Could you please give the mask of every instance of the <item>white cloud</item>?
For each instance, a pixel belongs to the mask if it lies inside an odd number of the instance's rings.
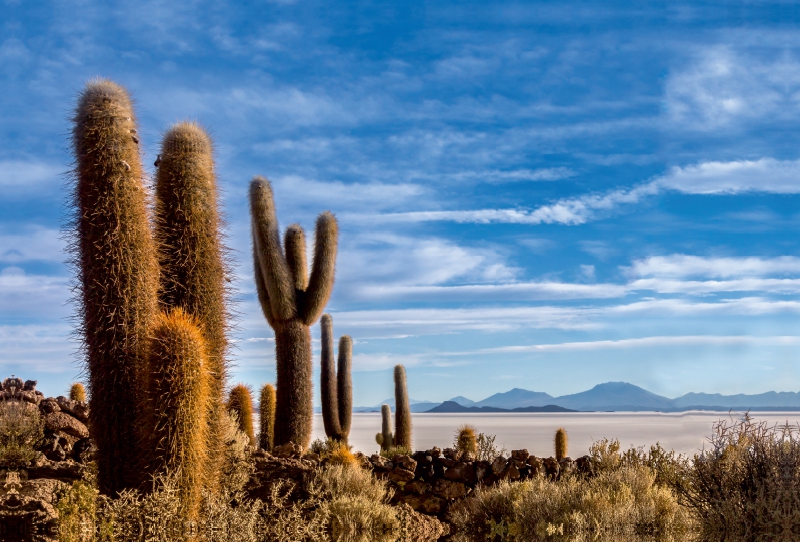
[[[533,352],[578,351],[590,351],[606,349],[648,348],[670,346],[701,346],[705,345],[722,346],[778,345],[783,346],[793,346],[800,345],[800,336],[777,336],[765,337],[738,335],[734,336],[722,336],[697,335],[693,336],[656,336],[626,339],[570,342],[563,343],[511,346],[484,349],[474,352],[464,352],[457,355],[464,355],[482,353],[510,353]]]
[[[720,278],[743,277],[762,277],[774,275],[800,274],[800,258],[792,256],[784,256],[772,258],[744,257],[706,257],[678,254],[663,256],[656,256],[634,261],[630,267],[623,270],[632,277],[681,278],[694,277],[716,277]]]
[[[23,228],[24,233],[0,233],[0,262],[11,263],[19,263],[29,261],[37,261],[60,262],[65,260],[65,245],[59,230],[34,225]]]
[[[474,302],[475,301],[512,301],[533,300],[602,299],[622,297],[627,293],[626,287],[621,285],[607,284],[594,285],[552,282],[522,282],[502,284],[482,284],[447,286],[428,286],[376,285],[366,285],[357,290],[357,295],[372,299],[397,299],[421,301],[425,300]],[[592,273],[590,278],[595,278]]]
[[[392,207],[425,194],[426,189],[418,184],[401,183],[391,184],[378,182],[366,183],[344,183],[340,181],[321,181],[294,175],[276,177],[272,183],[277,197],[282,205],[294,207],[300,206],[327,209],[378,209]]]
[[[734,194],[750,192],[758,192],[791,194],[800,193],[800,160],[789,161],[776,160],[772,158],[764,158],[754,161],[706,162],[691,166],[675,167],[655,182],[661,187],[689,194]]]
[[[65,316],[69,313],[67,301],[71,295],[68,278],[40,275],[28,275],[21,269],[17,267],[7,267],[0,271],[0,319],[15,320],[21,318],[42,318],[44,314],[49,318],[57,318]]]
[[[704,52],[686,69],[671,73],[667,80],[665,94],[668,117],[674,123],[696,130],[713,130],[739,122],[795,118],[798,113],[798,92],[800,88],[800,63],[788,53],[769,59],[748,55],[739,54],[729,48],[718,47]]]
[[[0,162],[0,187],[6,195],[17,195],[24,194],[32,197],[41,198],[44,186],[54,186],[63,182],[63,174],[67,171],[66,167],[44,162],[17,160],[5,160]]]
[[[750,278],[744,279],[721,281],[689,281],[654,279],[642,279],[634,281],[628,284],[628,288],[633,291],[640,290],[649,290],[664,294],[686,294],[705,295],[724,292],[756,292],[784,294],[791,294],[800,293],[800,279],[764,279]]]

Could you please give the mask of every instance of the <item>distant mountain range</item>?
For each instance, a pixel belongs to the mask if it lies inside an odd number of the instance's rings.
[[[759,411],[768,410],[800,410],[800,392],[769,392],[752,395],[738,394],[729,396],[718,394],[691,393],[672,399],[655,394],[637,386],[624,382],[609,382],[580,393],[555,397],[545,393],[516,388],[504,393],[498,393],[480,401],[473,401],[460,395],[442,403],[411,400],[411,412],[489,412],[516,411],[520,412],[609,411],[657,411],[670,412],[696,410],[726,411],[730,409]],[[370,407],[356,407],[353,411],[360,412],[380,411],[380,405]],[[394,407],[394,399],[388,399],[385,403]]]

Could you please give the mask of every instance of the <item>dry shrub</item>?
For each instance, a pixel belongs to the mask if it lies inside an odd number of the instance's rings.
[[[239,430],[239,423],[235,413],[226,410],[220,414],[220,433],[225,449],[222,470],[222,481],[223,491],[230,493],[235,493],[242,490],[255,469],[251,460],[252,449],[249,436]]]
[[[0,401],[0,469],[15,469],[25,466],[36,457],[37,453],[34,448],[37,442],[43,438],[44,423],[36,405],[21,401]]]
[[[477,459],[481,461],[492,461],[496,458],[502,455],[505,455],[506,451],[503,447],[499,448],[495,445],[496,436],[479,433],[476,440],[477,448]]]
[[[669,488],[657,485],[655,472],[647,466],[622,466],[590,478],[566,476],[554,483],[540,477],[517,483],[502,482],[491,488],[478,488],[474,495],[451,508],[450,517],[456,532],[454,540],[469,541],[494,539],[520,541],[542,540],[555,535],[566,535],[571,540],[578,540],[584,537],[616,539],[641,535],[671,536],[689,532],[691,521],[687,511],[680,506]]]
[[[710,537],[741,537],[750,540],[796,540],[800,534],[800,426],[769,426],[764,422],[756,422],[747,414],[744,419],[734,422],[721,421],[716,424],[709,440],[709,449],[695,456],[693,463],[686,463],[671,483],[683,503],[695,513],[699,520],[704,534]]]
[[[391,459],[398,455],[412,456],[413,452],[412,450],[404,446],[393,446],[386,449],[381,449],[380,455],[389,459]]]

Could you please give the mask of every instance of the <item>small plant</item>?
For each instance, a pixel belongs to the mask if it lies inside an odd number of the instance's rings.
[[[492,461],[498,457],[505,454],[506,450],[503,448],[499,448],[495,445],[496,435],[487,435],[483,433],[479,433],[476,438],[477,452],[477,459],[480,461]]]
[[[398,455],[403,455],[410,456],[414,453],[412,450],[406,447],[402,446],[394,446],[387,449],[382,449],[380,453],[381,456],[391,459]]]
[[[227,406],[228,410],[236,414],[236,418],[239,424],[239,429],[248,436],[251,446],[256,444],[253,425],[253,414],[252,397],[250,389],[246,384],[238,384],[232,388],[230,392]]]
[[[473,425],[465,424],[458,428],[455,436],[454,447],[460,456],[467,456],[476,457],[478,452],[477,430]]]
[[[24,467],[38,455],[34,447],[43,436],[44,424],[38,409],[35,405],[21,401],[0,401],[0,469],[15,469]]]
[[[411,449],[412,445],[412,427],[410,405],[407,388],[406,373],[403,365],[396,365],[394,369],[395,397],[395,423],[394,442],[395,446]]]
[[[262,450],[268,451],[272,450],[274,443],[274,428],[275,420],[276,392],[274,386],[268,383],[263,386],[260,394],[259,409],[260,426],[259,439],[259,445]]]
[[[82,383],[76,382],[70,386],[69,394],[68,395],[70,400],[77,401],[86,402],[86,394],[85,389]]]
[[[554,446],[555,456],[556,460],[560,461],[568,456],[568,439],[567,432],[563,428],[559,428],[555,433],[554,442]]]

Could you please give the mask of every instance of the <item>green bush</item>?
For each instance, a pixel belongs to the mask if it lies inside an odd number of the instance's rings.
[[[24,467],[37,456],[34,446],[43,438],[44,424],[38,409],[35,405],[21,401],[0,401],[0,467],[14,469]]]

